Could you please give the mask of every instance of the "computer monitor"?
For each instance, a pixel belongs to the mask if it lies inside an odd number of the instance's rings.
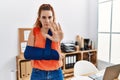
[[[117,78],[118,78],[118,77],[120,73],[120,64],[115,65],[111,66],[110,66],[105,69],[104,73],[100,74],[102,73],[98,73],[88,76],[94,80],[113,80]],[[98,74],[99,74],[99,75],[98,76]]]
[[[120,64],[115,65],[111,66],[110,66],[106,68],[103,78],[103,80],[113,80],[117,78],[118,78],[120,71]]]

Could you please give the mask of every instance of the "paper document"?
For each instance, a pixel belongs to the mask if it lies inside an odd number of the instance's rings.
[[[27,41],[29,36],[30,30],[25,30],[24,33],[24,41]]]
[[[21,52],[24,53],[27,43],[28,42],[21,42]]]

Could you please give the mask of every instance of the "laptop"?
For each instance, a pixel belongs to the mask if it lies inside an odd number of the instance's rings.
[[[118,64],[116,65],[110,66],[106,68],[105,72],[103,74],[105,75],[100,74],[102,75],[98,75],[99,73],[88,76],[94,80],[113,80],[117,78],[118,78],[118,77],[120,73],[120,64]]]

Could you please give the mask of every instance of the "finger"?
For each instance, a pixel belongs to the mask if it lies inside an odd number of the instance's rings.
[[[55,32],[56,30],[56,26],[54,22],[50,24],[52,24],[51,28],[52,27]]]
[[[58,22],[58,30],[60,30],[60,24]]]
[[[56,31],[60,30],[58,28],[58,24],[56,23],[54,23],[55,26],[54,27]]]
[[[52,41],[58,42],[58,39],[53,36],[51,36],[48,34],[44,35],[46,36],[46,38],[50,39]]]
[[[62,31],[61,26],[58,22],[58,24],[59,30]]]
[[[59,31],[59,26],[60,25],[56,24],[56,30]]]
[[[47,36],[45,37],[51,40],[53,40],[53,37],[48,34],[44,35]]]
[[[51,27],[53,32],[54,30],[54,29],[53,25],[54,27],[53,22],[50,22],[50,27],[51,25],[50,29]]]

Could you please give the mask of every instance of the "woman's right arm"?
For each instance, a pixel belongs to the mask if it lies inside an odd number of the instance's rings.
[[[31,30],[31,31],[28,38],[27,45],[25,46],[34,46],[34,39],[33,30]],[[24,59],[26,58],[22,55],[18,56],[22,59]]]
[[[34,40],[35,42],[34,38],[33,31],[32,29],[29,35],[27,45],[30,46],[34,46]]]

